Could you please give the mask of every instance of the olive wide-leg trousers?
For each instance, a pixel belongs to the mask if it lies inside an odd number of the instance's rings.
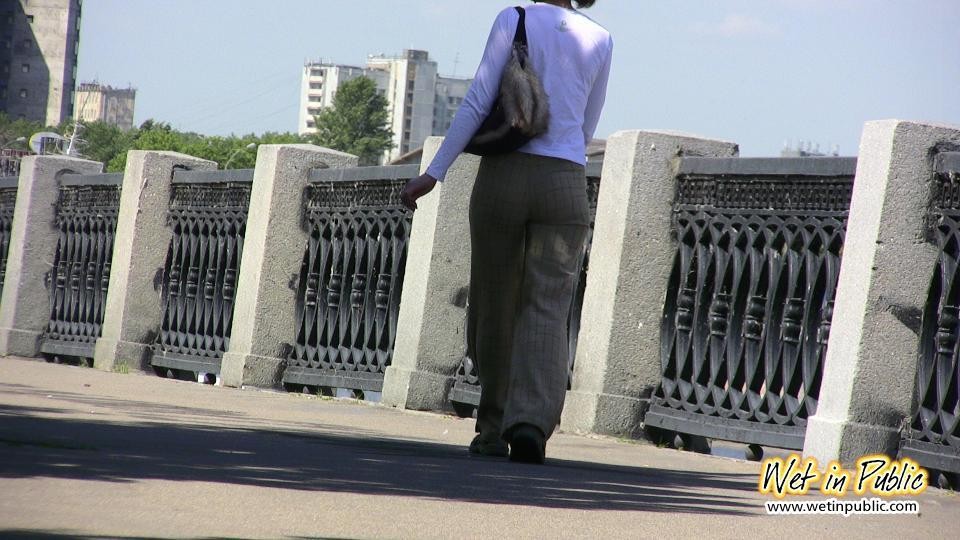
[[[470,202],[470,223],[472,256],[467,346],[477,365],[482,390],[477,419],[477,431],[486,438],[501,435],[520,423],[536,425],[548,438],[559,423],[567,387],[569,350],[567,320],[590,223],[584,166],[569,161],[517,152],[483,159]]]

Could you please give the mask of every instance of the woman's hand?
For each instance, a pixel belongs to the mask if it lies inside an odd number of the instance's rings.
[[[432,191],[437,184],[437,180],[428,174],[424,174],[416,178],[410,180],[403,189],[400,196],[403,204],[412,211],[417,209],[416,200]]]

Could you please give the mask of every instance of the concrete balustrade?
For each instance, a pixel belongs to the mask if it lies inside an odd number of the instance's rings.
[[[608,138],[601,180],[598,207],[573,378],[561,421],[561,428],[571,431],[636,436],[640,434],[643,415],[649,405],[649,399],[660,380],[660,325],[669,277],[676,248],[671,219],[680,156],[729,157],[738,155],[737,144],[672,133],[651,131],[621,131]]]
[[[118,369],[149,370],[152,347],[160,327],[162,314],[159,278],[162,273],[172,233],[166,222],[174,171],[178,169],[199,170],[216,170],[216,163],[173,152],[147,151],[129,151],[124,174],[102,333],[96,344],[94,352],[94,366],[99,369],[108,370]]]
[[[46,283],[55,258],[59,233],[56,223],[57,204],[59,193],[59,179],[65,174],[94,174],[102,172],[103,164],[96,162],[60,156],[29,156],[22,160],[8,253],[6,273],[0,305],[0,356],[12,355],[34,357],[40,355],[40,337],[50,318],[49,294]]]
[[[848,464],[861,456],[876,453],[897,454],[902,421],[911,416],[917,372],[920,319],[937,256],[937,247],[928,238],[928,214],[934,193],[934,156],[939,150],[960,149],[960,129],[892,120],[867,123],[863,132],[834,311],[817,413],[809,419],[803,452],[823,464],[835,459]]]
[[[223,384],[238,387],[244,385],[264,387],[280,386],[284,362],[284,344],[294,341],[296,292],[291,285],[291,276],[296,276],[303,259],[303,250],[309,239],[309,231],[304,224],[303,193],[310,180],[310,171],[314,169],[356,167],[358,160],[357,156],[310,145],[260,145],[258,153],[251,194],[251,206],[248,217],[235,304],[230,345],[222,360],[221,375]]]
[[[817,413],[808,419],[804,452],[824,463],[835,459],[847,463],[869,453],[897,454],[903,420],[914,413],[920,319],[937,256],[928,220],[933,191],[935,154],[960,149],[960,128],[896,121],[868,122],[863,133]],[[625,131],[612,135],[607,144],[573,379],[563,414],[563,430],[639,437],[650,398],[661,379],[661,319],[676,246],[672,218],[679,162],[683,156],[732,157],[739,153],[734,143],[665,132]],[[313,169],[356,167],[356,156],[309,145],[264,145],[259,148],[237,288],[229,349],[222,359],[220,376],[225,385],[280,386],[287,344],[295,340],[296,292],[292,285],[309,238],[302,199]],[[465,311],[470,268],[469,201],[480,159],[466,154],[456,161],[443,184],[419,201],[409,243],[393,359],[384,376],[382,401],[387,405],[418,410],[449,410],[448,394],[465,351]],[[101,369],[148,369],[162,314],[158,289],[172,233],[166,222],[174,170],[215,170],[215,163],[172,152],[131,151],[124,176],[102,335],[95,346],[95,366]],[[38,356],[40,337],[49,319],[47,281],[57,245],[56,211],[58,179],[66,173],[93,174],[103,169],[98,162],[42,155],[23,159],[0,311],[0,355]],[[424,149],[423,168],[431,161],[443,139],[431,138]]]
[[[421,410],[443,410],[452,408],[447,398],[456,371],[465,352],[465,308],[470,272],[469,200],[477,174],[480,158],[465,153],[455,161],[442,184],[418,201],[418,209],[414,215],[398,321],[397,335],[392,364],[386,369],[382,400],[384,404],[403,408]],[[442,137],[429,138],[424,148],[422,170],[426,169],[439,148]]]

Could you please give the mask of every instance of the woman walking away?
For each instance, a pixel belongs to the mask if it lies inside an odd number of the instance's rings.
[[[514,152],[483,157],[470,201],[471,265],[468,347],[478,366],[482,392],[477,414],[476,435],[468,450],[476,455],[509,456],[512,461],[543,463],[546,443],[559,422],[568,381],[567,317],[588,232],[589,218],[585,171],[586,145],[593,137],[605,98],[613,45],[609,32],[578,10],[592,6],[596,0],[544,0],[527,7],[524,14],[530,67],[542,83],[550,111],[546,131]],[[425,174],[407,183],[401,198],[413,210],[417,199],[431,191],[487,118],[500,92],[501,76],[511,57],[514,38],[522,14],[515,8],[506,8],[496,18],[474,80],[438,152]]]

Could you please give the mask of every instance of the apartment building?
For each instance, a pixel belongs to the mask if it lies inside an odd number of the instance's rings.
[[[473,80],[438,76],[437,80],[434,111],[433,134],[444,134],[449,128],[455,115],[467,92]]]
[[[82,122],[93,122],[98,121],[117,126],[123,130],[129,130],[133,128],[136,90],[132,88],[115,88],[95,82],[82,83],[77,87],[73,117]]]
[[[12,118],[42,122],[47,125],[56,125],[67,119],[73,111],[76,79],[81,7],[82,0],[4,0],[0,5],[0,109]]]
[[[307,63],[304,67],[303,75],[301,79],[301,105],[299,115],[298,132],[302,134],[316,133],[316,127],[314,119],[322,110],[333,106],[333,99],[339,86],[350,80],[364,76],[373,79],[381,95],[385,95],[388,82],[385,72],[370,72],[365,68],[354,66],[325,63],[321,61]]]
[[[378,90],[387,100],[389,109],[390,127],[394,135],[394,147],[384,153],[384,163],[421,147],[428,136],[445,134],[456,111],[465,96],[472,80],[439,76],[436,62],[430,60],[427,50],[405,50],[400,56],[369,55],[366,67],[342,65],[319,61],[306,63],[303,69],[298,132],[302,134],[314,133],[316,129],[314,118],[323,108],[332,107],[337,88],[345,82],[358,77],[367,77],[373,80]]]

